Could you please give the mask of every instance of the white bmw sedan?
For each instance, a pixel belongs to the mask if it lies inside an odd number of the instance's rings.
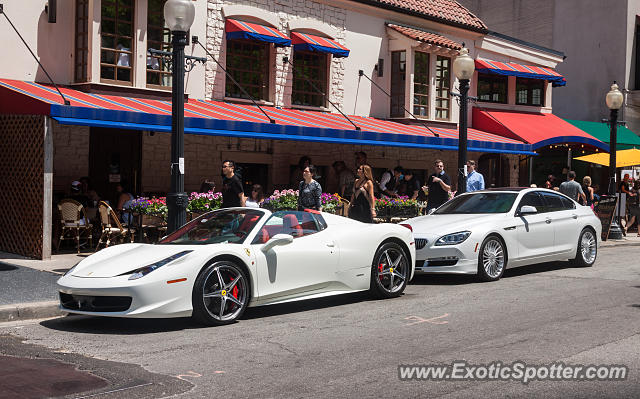
[[[591,266],[595,263],[602,228],[601,223],[590,207],[583,206],[564,195],[548,189],[522,188],[507,188],[486,190],[463,194],[444,204],[429,215],[410,219],[404,223],[413,230],[416,247],[416,273],[442,273],[475,274],[483,281],[499,280],[506,268],[553,261],[571,261],[579,266]]]

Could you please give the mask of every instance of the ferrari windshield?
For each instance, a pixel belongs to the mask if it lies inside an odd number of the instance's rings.
[[[437,209],[433,214],[484,214],[505,213],[510,210],[518,194],[513,192],[480,192],[472,194],[457,196]]]
[[[184,245],[226,243],[242,243],[264,214],[262,211],[249,209],[225,209],[217,211],[211,212],[201,216],[188,223],[178,230],[160,241],[159,244],[171,244]]]

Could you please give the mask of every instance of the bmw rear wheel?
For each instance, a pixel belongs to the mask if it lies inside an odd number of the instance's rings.
[[[575,266],[582,267],[591,267],[595,262],[597,255],[597,239],[595,234],[591,228],[584,228],[579,237],[576,253],[576,257],[571,261]]]
[[[216,262],[203,269],[195,281],[192,295],[193,313],[193,318],[203,324],[212,326],[232,323],[242,316],[249,302],[249,285],[247,275],[244,268],[233,262],[224,260]]]
[[[495,281],[501,278],[506,267],[507,257],[506,249],[501,239],[496,236],[488,236],[481,245],[478,261],[478,277],[483,281]]]
[[[398,243],[389,242],[380,246],[376,252],[372,266],[370,289],[373,295],[379,298],[388,298],[397,297],[402,294],[406,286],[410,271],[409,267],[410,261],[403,248]]]

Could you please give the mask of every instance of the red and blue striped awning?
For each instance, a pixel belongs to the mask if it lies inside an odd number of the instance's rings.
[[[275,44],[277,46],[282,47],[291,45],[291,40],[281,32],[274,28],[268,26],[231,19],[226,19],[225,31],[227,39],[243,39],[256,40]]]
[[[185,133],[191,134],[320,142],[343,144],[374,145],[447,150],[458,150],[458,131],[454,129],[432,128],[440,137],[435,137],[432,132],[419,125],[409,125],[367,117],[355,116],[348,117],[362,130],[358,131],[345,118],[336,113],[264,107],[265,112],[277,123],[271,124],[258,108],[252,105],[190,99],[184,105]],[[62,124],[167,132],[171,132],[171,101],[156,100],[87,93],[63,87],[59,88],[71,105],[63,105],[62,99],[54,88],[39,83],[0,79],[0,114],[15,114],[47,115]],[[531,146],[517,139],[507,138],[475,129],[468,129],[468,151],[525,154],[533,154]]]
[[[496,61],[484,60],[475,60],[475,68],[480,73],[487,73],[520,77],[545,80],[550,81],[554,87],[567,85],[564,77],[552,69],[544,67],[523,65],[515,63],[505,63]]]
[[[348,57],[350,50],[335,41],[331,39],[305,33],[297,32],[291,32],[291,40],[295,51],[296,50],[312,51],[332,54],[333,56],[338,58],[343,57]]]

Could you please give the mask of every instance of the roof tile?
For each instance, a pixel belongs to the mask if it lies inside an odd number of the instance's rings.
[[[392,24],[388,24],[387,26],[410,38],[418,41],[452,49],[459,50],[463,47],[460,44],[441,35],[409,27]]]
[[[487,27],[480,19],[455,0],[371,0],[370,3],[378,3],[397,8],[403,9],[447,22],[462,25],[473,29],[486,31]]]

